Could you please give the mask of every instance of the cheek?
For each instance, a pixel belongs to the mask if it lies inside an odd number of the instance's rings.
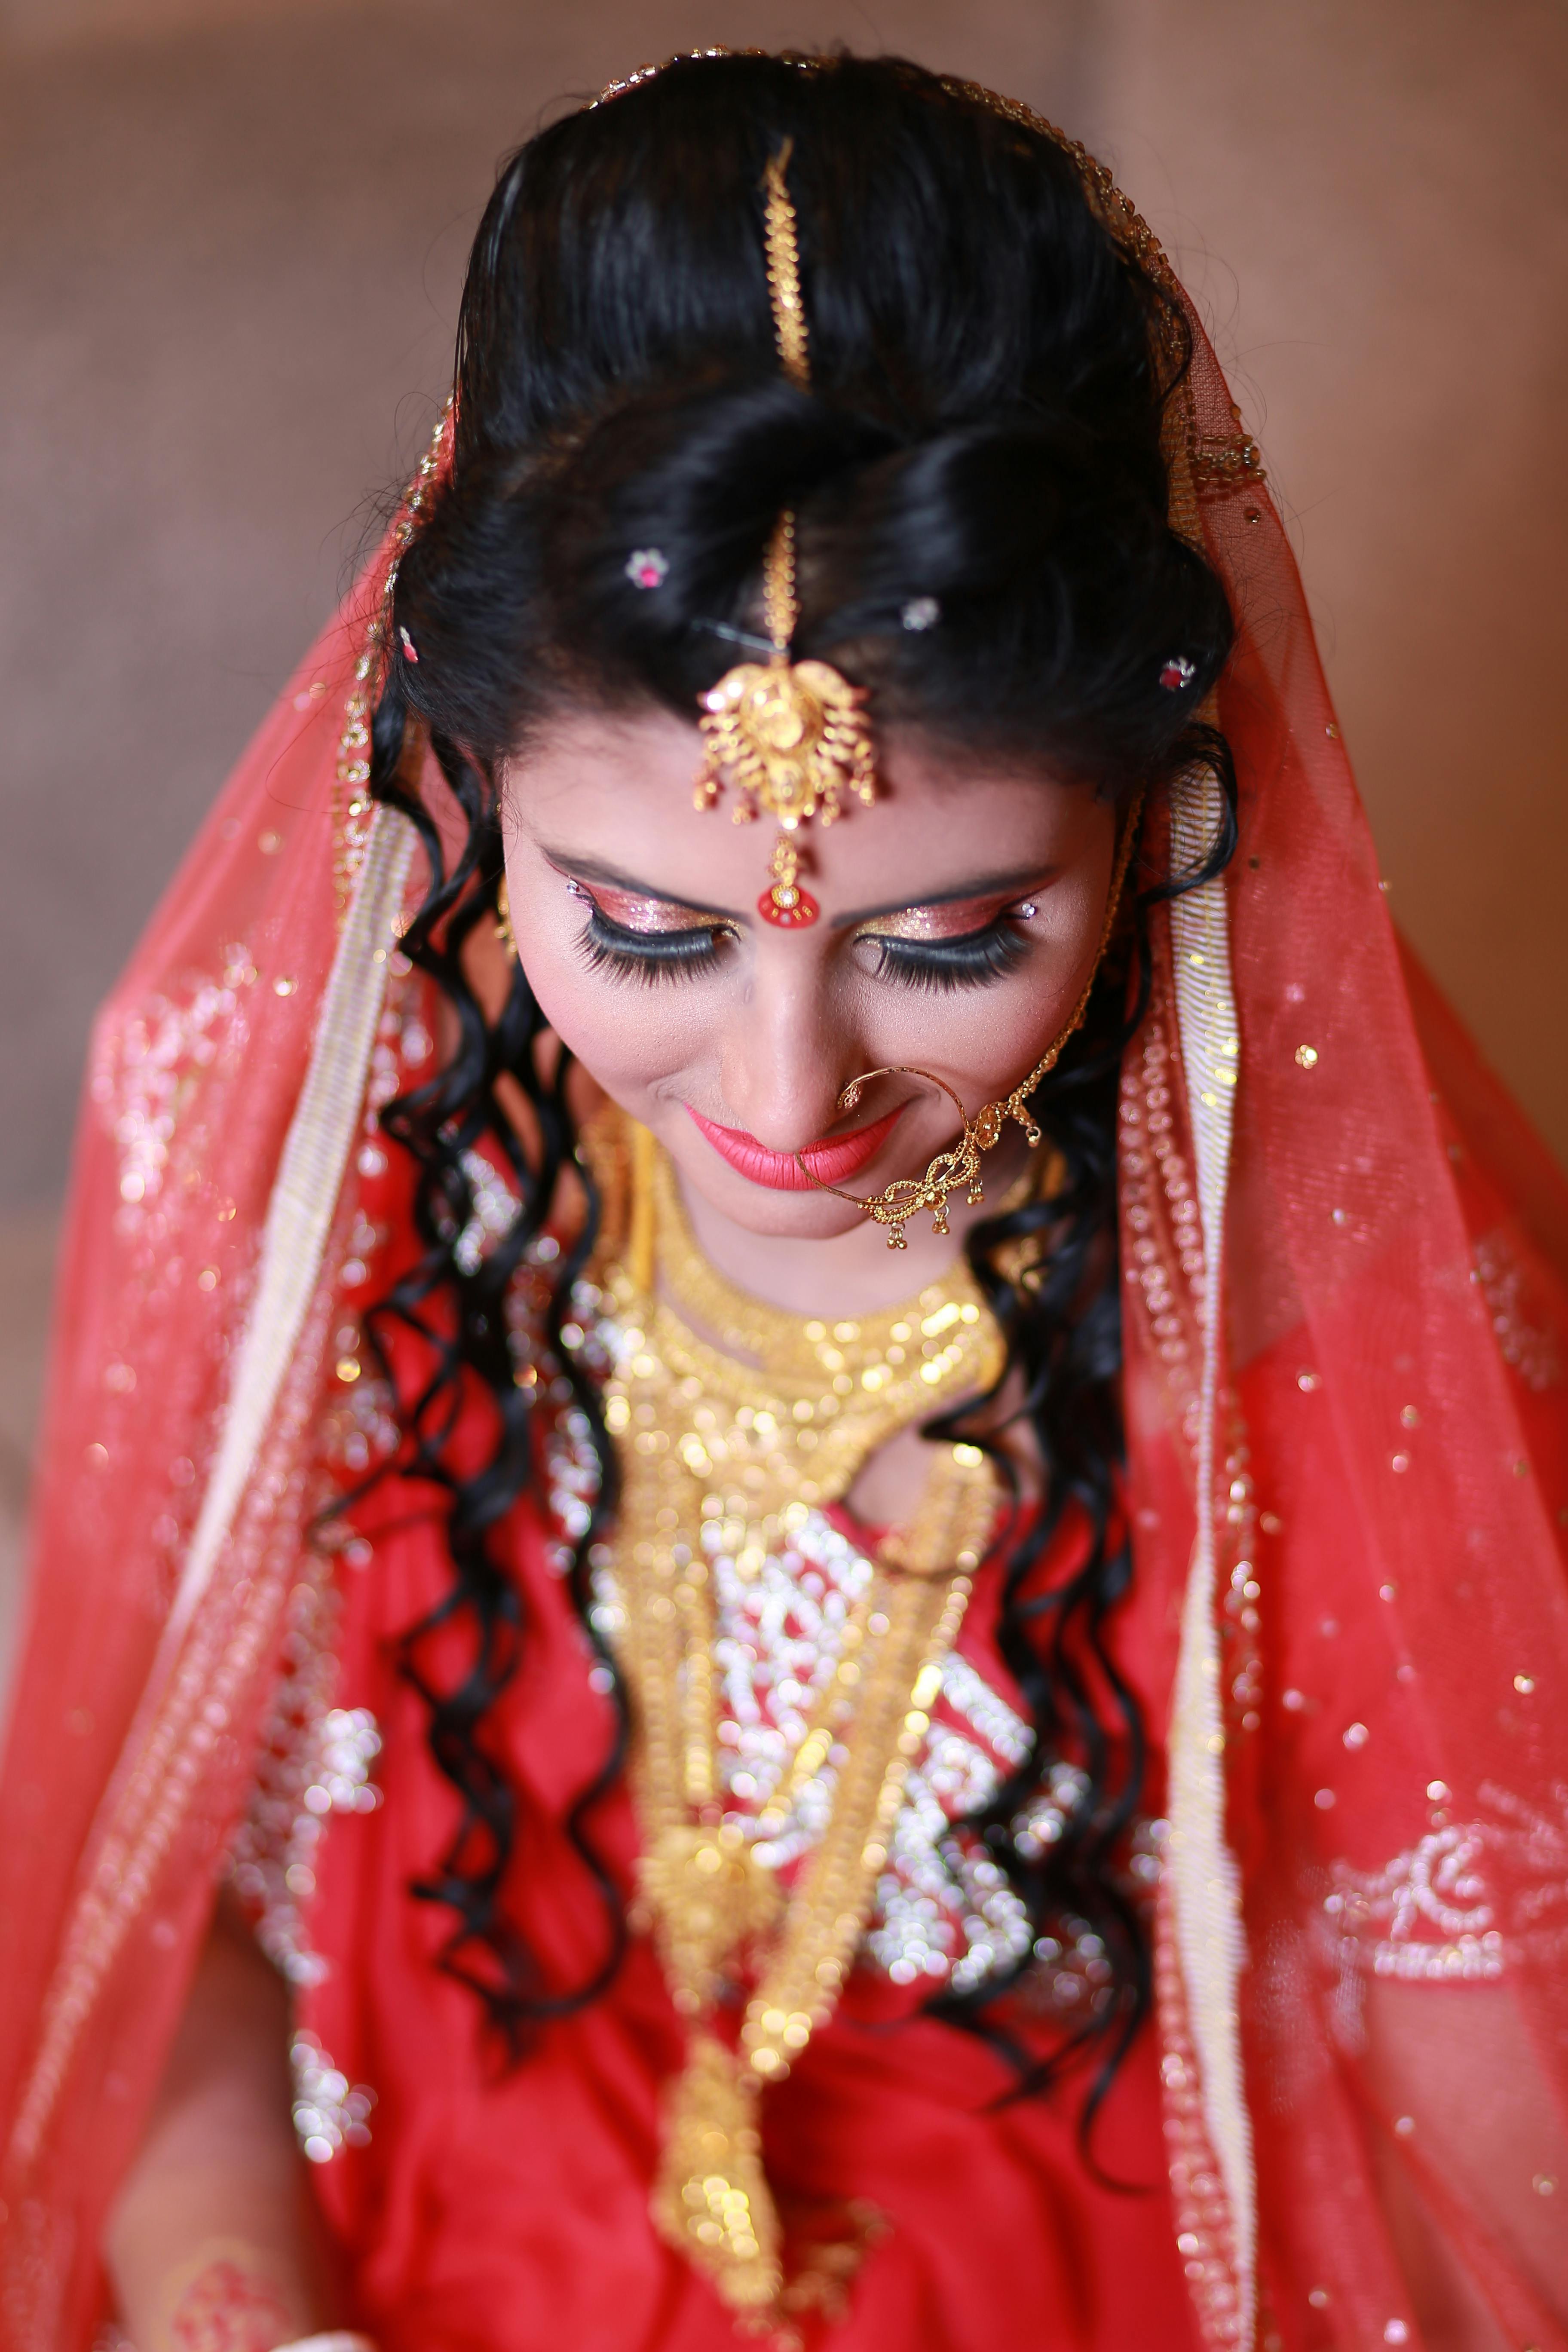
[[[1087,879],[1084,888],[1062,896],[1042,919],[1027,961],[994,985],[965,989],[925,991],[868,983],[861,997],[867,1014],[860,1025],[873,1064],[930,1066],[950,1077],[966,1097],[987,1098],[1008,1092],[1038,1058],[1070,1017],[1095,960],[1103,917],[1103,903]]]
[[[965,1099],[982,1099],[1009,1091],[1022,1071],[1035,1060],[1049,1034],[1056,993],[1055,982],[1041,959],[991,987],[947,992],[886,988],[878,990],[873,1017],[860,1024],[870,1064],[932,1067],[950,1078]]]
[[[689,1065],[694,1025],[690,1013],[670,1001],[680,992],[620,981],[584,963],[577,944],[578,924],[561,921],[556,910],[519,909],[514,899],[514,922],[524,971],[544,1018],[586,1072],[626,1108],[638,1093]]]

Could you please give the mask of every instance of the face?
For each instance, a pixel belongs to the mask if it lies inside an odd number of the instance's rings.
[[[817,820],[802,828],[803,877],[822,911],[813,926],[782,930],[758,915],[774,831],[769,821],[735,824],[731,790],[707,814],[691,804],[701,747],[697,729],[667,713],[572,716],[507,769],[502,790],[512,924],[530,983],[553,1028],[616,1104],[656,1133],[695,1192],[719,1214],[752,1234],[826,1240],[860,1223],[858,1209],[814,1185],[793,1158],[804,1150],[815,1175],[863,1196],[924,1167],[960,1130],[952,1101],[916,1077],[879,1078],[849,1113],[837,1108],[846,1082],[873,1068],[913,1064],[948,1083],[971,1113],[1017,1086],[1070,1016],[1098,954],[1114,861],[1117,816],[1088,786],[969,765],[912,740],[879,741],[879,800],[826,830]]]

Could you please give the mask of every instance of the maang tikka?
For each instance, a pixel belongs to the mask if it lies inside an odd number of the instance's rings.
[[[741,793],[734,821],[749,822],[764,811],[778,821],[770,887],[756,902],[763,919],[784,929],[814,924],[821,909],[801,884],[795,835],[801,824],[819,813],[825,826],[841,815],[847,793],[869,804],[876,793],[875,751],[865,708],[868,696],[826,662],[790,658],[800,612],[796,583],[796,517],[786,508],[773,529],[763,562],[763,604],[770,659],[736,665],[700,698],[705,755],[693,794],[698,810],[709,810],[727,780]],[[1017,1123],[1032,1149],[1042,1139],[1029,1100],[1082,1024],[1113,930],[1138,834],[1142,793],[1121,819],[1108,902],[1095,961],[1068,1022],[1016,1089],[972,1115],[945,1079],[912,1065],[863,1073],[842,1088],[836,1106],[840,1115],[857,1108],[866,1087],[880,1076],[906,1076],[922,1079],[951,1098],[963,1124],[960,1139],[932,1160],[922,1177],[895,1180],[875,1196],[858,1196],[817,1178],[803,1152],[794,1156],[812,1185],[850,1202],[888,1231],[889,1249],[904,1249],[907,1221],[921,1211],[930,1212],[937,1234],[946,1234],[948,1196],[962,1189],[973,1207],[984,1202],[980,1156],[999,1142],[1009,1119]],[[794,144],[787,139],[763,172],[766,269],[779,358],[786,378],[804,391],[810,386],[806,320],[800,283],[796,214],[784,180]],[[921,597],[903,608],[905,627],[925,629],[941,615],[936,600]],[[658,584],[635,567],[657,556],[658,582],[664,575],[658,551],[637,551],[627,568],[636,586]]]
[[[762,917],[779,927],[802,927],[818,920],[819,906],[800,885],[796,830],[816,814],[828,825],[843,813],[843,795],[851,793],[868,804],[876,793],[872,736],[863,709],[868,696],[826,662],[790,658],[798,619],[795,511],[786,508],[774,526],[763,563],[763,619],[771,658],[735,666],[700,699],[705,756],[693,795],[699,811],[711,807],[725,780],[738,788],[735,822],[748,822],[765,811],[779,826],[771,859],[772,885],[756,902]],[[794,142],[787,140],[764,173],[766,268],[778,351],[784,375],[802,390],[810,388],[806,323],[800,282],[796,216],[784,178]]]

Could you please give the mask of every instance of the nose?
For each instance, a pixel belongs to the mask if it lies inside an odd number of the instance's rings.
[[[825,961],[798,936],[761,943],[750,987],[727,1017],[721,1045],[721,1076],[726,1116],[772,1151],[796,1152],[823,1136],[838,1117],[837,1097],[846,1081],[867,1064],[861,1045],[837,1008]]]

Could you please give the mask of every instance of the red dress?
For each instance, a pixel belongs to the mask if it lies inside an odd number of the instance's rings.
[[[477,1999],[435,1966],[449,1916],[408,1895],[453,1832],[456,1801],[429,1761],[423,1706],[396,1672],[391,1640],[447,1591],[451,1571],[437,1528],[425,1524],[376,1538],[374,1563],[350,1580],[342,1630],[340,1705],[373,1709],[384,1736],[378,1810],[335,1822],[321,1851],[309,1935],[331,1969],[302,2013],[340,2073],[375,2090],[368,2137],[316,2173],[331,2227],[351,2264],[357,2312],[386,2352],[716,2352],[738,2341],[734,2324],[707,2284],[656,2235],[648,2212],[661,2083],[679,2068],[684,2039],[650,1946],[640,1937],[601,1999],[547,2030],[524,2063],[508,2070],[484,2059]],[[1076,2137],[1082,2079],[1058,2094],[1012,2099],[1013,2070],[973,2034],[919,2012],[920,1994],[863,1964],[834,2020],[765,2105],[766,2167],[785,2204],[869,2203],[889,2227],[867,2253],[845,2316],[811,2338],[847,2352],[1119,2351],[1137,2344],[1175,2352],[1195,2342],[1170,2210],[1152,2034],[1143,2032],[1121,2069],[1092,2143],[1098,2178]],[[604,1913],[556,1823],[603,1754],[609,1711],[589,1685],[591,1660],[532,1508],[515,1514],[510,1553],[531,1612],[526,1664],[497,1709],[496,1731],[529,1805],[512,1881],[531,1938],[564,1976],[585,1976],[603,1949]],[[628,1889],[637,1831],[624,1785],[599,1809],[595,1839]],[[995,1580],[977,1592],[961,1650],[995,1685],[1007,1685],[984,1622]],[[1135,1606],[1118,1629],[1121,1664],[1136,1676],[1141,1628]]]

